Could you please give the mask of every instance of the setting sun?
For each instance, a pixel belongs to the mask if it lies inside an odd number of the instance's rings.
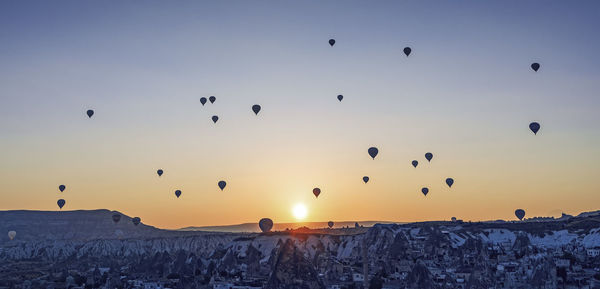
[[[307,209],[305,205],[301,203],[298,203],[293,207],[292,212],[294,216],[297,220],[301,220],[305,219],[308,213]]]

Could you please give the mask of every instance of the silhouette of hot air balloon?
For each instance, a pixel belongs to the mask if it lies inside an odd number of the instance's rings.
[[[422,193],[426,196],[428,194],[429,190],[427,187],[423,187],[421,190]]]
[[[539,123],[535,122],[531,122],[529,125],[530,130],[536,135],[540,128],[541,127]]]
[[[141,220],[139,217],[135,217],[133,218],[132,219],[132,223],[136,226],[140,224]]]
[[[117,213],[116,213],[112,215],[112,219],[114,223],[118,223],[120,220],[121,219],[121,215]]]
[[[409,47],[405,47],[403,50],[404,54],[408,57],[411,53],[412,49]]]
[[[338,95],[337,98],[340,102],[343,100],[343,95]]]
[[[516,210],[515,211],[515,216],[520,220],[522,220],[523,219],[525,215],[525,211],[522,209],[518,209]]]
[[[268,232],[272,229],[273,225],[273,221],[271,219],[267,218],[264,218],[259,221],[259,227],[263,233],[267,233]]]
[[[175,193],[176,197],[179,198],[182,193],[181,190],[176,190]]]
[[[157,173],[159,177],[163,175],[163,170],[162,169],[158,169],[157,172]]]
[[[211,104],[215,102],[216,101],[216,97],[215,96],[211,96],[210,95],[209,100],[211,103]]]
[[[315,197],[319,198],[317,197],[319,196],[321,192],[320,188],[314,188],[313,191],[313,195],[314,193]]]
[[[455,181],[451,178],[446,178],[445,183],[446,181],[446,183],[449,187],[453,187],[452,186],[454,182]]]
[[[218,182],[218,186],[222,191],[226,186],[226,182],[224,181],[220,181]]]
[[[540,66],[540,64],[538,63],[532,63],[531,66],[532,69],[536,72],[539,70]]]
[[[329,221],[328,223],[328,227],[331,228],[334,226],[334,222],[333,221]]]
[[[430,162],[433,157],[433,154],[429,152],[428,151],[425,155],[425,158]]]
[[[59,199],[57,202],[57,204],[59,207],[59,209],[62,209],[63,207],[66,203],[67,202],[63,199]]]
[[[416,168],[418,165],[418,161],[417,160],[413,160],[412,162],[412,166]]]
[[[216,123],[218,121],[219,117],[215,115],[213,116],[211,117],[213,118],[211,118],[214,123]]]
[[[200,99],[200,103],[204,106],[205,105],[207,101],[206,97],[201,97]]]
[[[86,113],[89,118],[91,118],[94,114],[94,110],[90,110],[92,109],[88,110],[87,111]]]
[[[368,176],[364,176],[363,179],[364,183],[367,183],[369,181],[369,177]]]
[[[261,108],[261,106],[257,104],[256,104],[252,106],[252,110],[255,114],[256,115],[260,112]]]
[[[9,239],[12,240],[14,239],[16,235],[16,231],[9,231],[8,234]]]
[[[330,46],[334,46],[334,45],[336,41],[333,39],[331,39],[327,42],[329,42]]]
[[[59,185],[59,189],[61,193],[62,192],[66,189],[66,186],[64,185]]]
[[[368,154],[374,159],[378,154],[378,149],[375,147],[370,147],[368,150]]]

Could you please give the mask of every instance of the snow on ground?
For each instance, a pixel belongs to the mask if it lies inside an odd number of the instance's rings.
[[[542,246],[547,248],[556,247],[560,247],[572,242],[577,239],[578,235],[573,233],[570,233],[566,230],[559,231],[553,231],[552,234],[546,234],[542,237],[536,236],[529,234],[529,238],[532,245],[538,246]]]

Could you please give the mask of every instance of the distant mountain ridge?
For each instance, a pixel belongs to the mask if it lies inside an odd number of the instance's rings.
[[[18,210],[0,211],[0,231],[4,237],[7,231],[17,231],[16,239],[23,241],[64,240],[77,240],[82,241],[100,239],[141,238],[151,238],[178,235],[188,235],[197,234],[201,232],[181,232],[161,229],[141,223],[137,227],[133,223],[131,217],[117,211],[112,211],[105,209],[92,210],[52,211]],[[121,214],[120,221],[116,223],[111,219],[114,214]],[[8,241],[8,238],[1,238],[0,243]]]
[[[260,232],[260,228],[258,227],[258,223],[244,223],[240,224],[217,226],[192,226],[179,229],[177,231],[194,231],[217,232],[245,233]],[[303,222],[291,223],[274,223],[272,231],[284,231],[287,229],[297,229],[303,227],[314,229],[328,228],[328,222]],[[342,221],[340,222],[334,222],[333,228],[343,228],[347,227],[354,228],[356,223],[364,227],[371,227],[376,224],[406,224],[403,222],[377,221]]]

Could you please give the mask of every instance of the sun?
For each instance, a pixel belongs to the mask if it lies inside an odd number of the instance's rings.
[[[308,211],[305,205],[301,203],[297,203],[292,209],[292,213],[296,219],[300,221],[305,219],[308,213]]]

